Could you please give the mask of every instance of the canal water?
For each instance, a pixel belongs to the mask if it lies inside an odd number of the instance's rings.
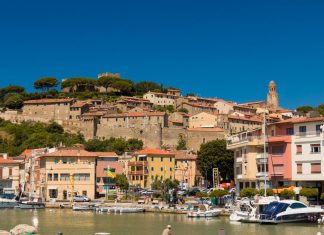
[[[259,235],[314,235],[319,231],[324,234],[324,226],[315,224],[290,224],[268,225],[232,223],[227,217],[219,217],[211,219],[198,218],[198,219],[188,218],[184,215],[146,213],[140,214],[97,214],[93,212],[75,212],[71,210],[65,209],[27,210],[13,209],[2,209],[0,212],[0,229],[8,230],[19,224],[23,223],[37,226],[40,234],[45,235],[55,235],[61,232],[65,235],[92,235],[97,232],[109,232],[113,235],[160,235],[167,224],[172,225],[172,235],[217,235],[220,229],[225,229],[226,235],[248,235],[252,234]]]

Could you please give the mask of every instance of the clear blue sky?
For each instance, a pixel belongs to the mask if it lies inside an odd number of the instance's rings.
[[[190,1],[163,0],[159,1],[121,0],[84,1],[80,0],[24,1],[0,1],[0,87],[12,84],[25,86],[31,92],[34,79],[47,76],[54,76],[59,79],[78,76],[95,78],[98,73],[107,71],[120,73],[124,77],[135,81],[149,80],[181,88],[184,94],[191,92],[207,97],[218,97],[239,102],[253,101],[265,99],[268,84],[271,79],[276,81],[279,93],[281,106],[289,108],[307,104],[316,105],[324,102],[324,1],[301,0],[255,1],[230,0]]]

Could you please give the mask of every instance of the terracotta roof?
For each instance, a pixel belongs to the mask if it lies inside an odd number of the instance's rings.
[[[176,151],[175,154],[175,160],[195,160],[197,159],[197,155],[192,153],[190,153],[186,151]]]
[[[103,117],[113,117],[111,118],[118,117],[137,117],[154,116],[163,116],[167,113],[163,112],[127,112],[129,113],[112,114],[108,114]]]
[[[26,149],[18,156],[21,156],[26,157],[31,155],[32,153],[32,149]]]
[[[191,116],[190,115],[184,112],[175,112],[178,113],[183,116],[187,117]]]
[[[111,156],[115,157],[118,157],[118,155],[114,152],[91,152],[97,155],[99,157],[113,157]]]
[[[214,128],[189,128],[186,130],[190,131],[194,131],[209,132],[224,132],[224,129],[220,128],[216,128],[218,127]]]
[[[191,102],[183,102],[183,104],[185,104],[195,107],[200,107],[205,108],[216,109],[217,111],[217,108],[209,105],[199,104]]]
[[[32,100],[24,101],[24,104],[43,104],[58,103],[62,103],[71,102],[74,100],[72,99],[41,99],[37,100]]]
[[[14,160],[8,159],[0,158],[0,164],[18,164],[20,163]]]
[[[94,112],[88,112],[81,115],[83,116],[102,116],[106,114],[106,112],[101,111],[98,111]]]
[[[150,155],[176,155],[172,152],[159,149],[143,149],[145,150],[140,150],[135,152],[134,154],[137,155],[143,155],[141,154]]]
[[[248,102],[239,104],[240,105],[244,105],[257,104],[264,103],[267,101],[256,101],[252,102]]]
[[[108,166],[114,169],[115,169],[115,173],[118,175],[123,173],[124,163],[120,162],[116,162],[98,161],[96,168],[96,177],[107,177],[107,171],[104,169]]]
[[[182,124],[184,122],[177,120],[169,119],[169,121],[173,123],[177,123]]]
[[[190,118],[203,114],[211,115],[217,117],[218,117],[218,114],[211,113],[205,112],[201,112],[194,115],[191,115]]]
[[[255,110],[257,109],[255,108],[253,108],[243,104],[237,104],[233,105],[233,107],[237,107],[246,109]]]
[[[288,123],[298,123],[313,122],[324,121],[324,117],[301,117],[299,118],[293,118],[284,120],[279,122],[278,122],[272,124]]]
[[[228,114],[228,118],[231,119],[243,120],[245,121],[260,122],[261,124],[262,120],[262,119],[258,117],[248,117],[244,116],[243,118],[243,116],[229,115]]]
[[[83,157],[97,157],[97,154],[95,153],[89,152],[85,150],[81,149],[72,149],[67,148],[63,149],[59,149],[56,151],[55,152],[46,154],[41,157],[74,157],[78,156]]]
[[[71,104],[71,108],[80,108],[86,105],[88,105],[88,103],[84,102],[78,102],[74,103],[72,106]]]

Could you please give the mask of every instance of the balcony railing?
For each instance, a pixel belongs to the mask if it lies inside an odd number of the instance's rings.
[[[320,137],[322,133],[321,131],[308,131],[304,132],[296,132],[295,135],[297,138],[310,137]]]
[[[227,139],[227,144],[229,145],[241,143],[248,142],[256,140],[263,140],[263,136],[232,136],[228,138]]]
[[[145,171],[141,170],[143,171],[128,171],[128,175],[148,175],[148,170],[143,170]]]
[[[130,161],[129,163],[128,161],[128,166],[147,166],[148,164],[148,162],[146,161]]]
[[[256,175],[257,178],[263,177],[261,178],[268,177],[268,172],[257,172]]]
[[[242,157],[237,157],[236,160],[237,163],[242,163],[243,161]]]

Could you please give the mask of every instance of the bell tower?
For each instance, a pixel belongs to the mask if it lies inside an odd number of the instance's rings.
[[[268,89],[267,102],[270,107],[276,109],[274,108],[278,108],[279,103],[279,99],[278,94],[276,89],[276,85],[274,81],[272,81],[274,80],[270,81]]]

